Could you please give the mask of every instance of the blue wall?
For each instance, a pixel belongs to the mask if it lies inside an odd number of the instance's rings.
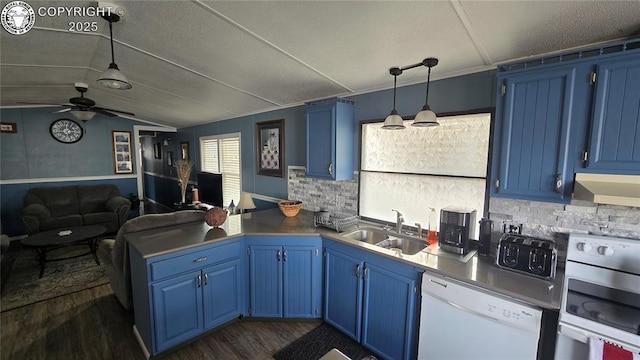
[[[254,126],[256,122],[280,119],[285,119],[285,165],[305,166],[306,156],[306,135],[305,106],[300,106],[278,110],[180,129],[176,137],[190,142],[192,158],[195,162],[195,167],[199,170],[199,137],[237,132],[241,133],[242,190],[249,192],[277,198],[287,198],[287,177],[280,178],[257,175],[256,163]],[[430,95],[429,104],[436,113],[463,112],[469,110],[489,108],[495,106],[496,71],[488,71],[431,82],[430,87]],[[359,122],[365,120],[384,119],[392,109],[392,89],[348,97],[355,102],[356,109],[355,116],[357,125],[353,143],[355,169],[359,161]],[[414,116],[424,105],[426,83],[397,88],[397,110],[401,116]]]
[[[41,108],[0,109],[0,117],[3,122],[17,123],[17,133],[0,133],[0,215],[3,233],[13,236],[21,235],[26,232],[19,216],[26,190],[34,187],[56,186],[82,184],[111,183],[119,187],[122,194],[137,193],[135,174],[116,175],[114,169],[112,142],[112,130],[133,132],[133,125],[142,123],[118,117],[107,117],[99,114],[85,124],[78,121],[87,131],[81,140],[73,144],[64,144],[53,139],[49,132],[51,123],[60,118],[71,118],[69,114],[52,113],[57,108]]]

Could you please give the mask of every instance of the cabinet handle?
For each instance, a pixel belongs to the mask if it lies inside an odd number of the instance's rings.
[[[360,267],[359,263],[356,267],[355,272],[356,277],[360,277]]]
[[[197,262],[195,263],[205,261],[209,258],[206,256],[204,256],[193,260],[193,262]]]
[[[333,165],[334,164],[330,163],[328,169],[329,174],[333,176]]]
[[[205,286],[208,285],[208,273],[205,273],[204,276],[204,282]]]
[[[557,192],[561,192],[562,186],[563,188],[562,174],[556,174],[555,187],[555,191]]]
[[[201,287],[202,283],[202,276],[200,275],[198,275],[197,280],[197,287]]]
[[[277,261],[280,261],[281,259],[281,252],[279,249],[277,252]]]
[[[364,280],[367,280],[368,276],[368,270],[369,270],[366,266],[364,269]]]
[[[287,252],[285,249],[283,252],[283,261],[286,262],[287,256]]]

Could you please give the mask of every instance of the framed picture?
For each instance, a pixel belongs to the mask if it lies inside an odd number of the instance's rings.
[[[167,151],[167,165],[169,166],[173,166],[173,152],[171,151]]]
[[[112,131],[113,150],[114,160],[114,169],[116,174],[133,173],[133,162],[131,152],[131,133],[127,131]]]
[[[162,144],[159,142],[153,144],[154,159],[160,159],[162,158],[161,153],[162,155]]]
[[[184,160],[189,160],[189,143],[187,142],[181,142],[181,159]]]
[[[258,175],[280,177],[284,177],[284,119],[256,123],[255,134],[256,134],[257,164],[257,171]]]
[[[4,122],[0,123],[0,132],[5,133],[17,133],[17,124],[15,123],[11,123]]]

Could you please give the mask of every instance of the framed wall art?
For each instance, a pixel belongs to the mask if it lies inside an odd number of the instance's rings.
[[[133,162],[131,152],[131,133],[127,131],[112,131],[114,165],[115,173],[118,174],[133,173]]]
[[[154,142],[153,147],[154,159],[161,159],[162,157],[162,144],[159,142],[155,143]]]
[[[0,132],[5,133],[17,133],[17,124],[15,123],[1,122],[0,125]]]
[[[181,159],[184,160],[189,160],[189,143],[187,142],[181,142],[180,147],[181,145]]]
[[[173,152],[171,151],[167,151],[167,164],[168,166],[172,166],[174,165],[173,160]]]
[[[257,174],[261,175],[279,177],[284,177],[284,119],[256,123],[255,132],[256,136],[257,162]]]

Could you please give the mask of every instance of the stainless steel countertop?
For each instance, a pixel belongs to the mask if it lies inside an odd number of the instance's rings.
[[[144,258],[152,257],[190,248],[217,241],[245,235],[310,236],[320,235],[325,238],[379,254],[449,278],[461,281],[537,307],[556,310],[560,308],[560,304],[564,274],[562,267],[559,267],[554,280],[548,281],[498,268],[495,264],[494,256],[473,256],[466,262],[459,261],[455,255],[444,254],[440,256],[421,251],[414,255],[405,255],[367,243],[346,238],[342,236],[334,230],[321,227],[314,227],[312,212],[302,210],[296,217],[289,218],[284,216],[279,209],[270,209],[246,214],[229,216],[223,225],[218,228],[212,228],[203,222],[176,226],[168,230],[162,228],[128,234],[124,236],[133,249]]]

